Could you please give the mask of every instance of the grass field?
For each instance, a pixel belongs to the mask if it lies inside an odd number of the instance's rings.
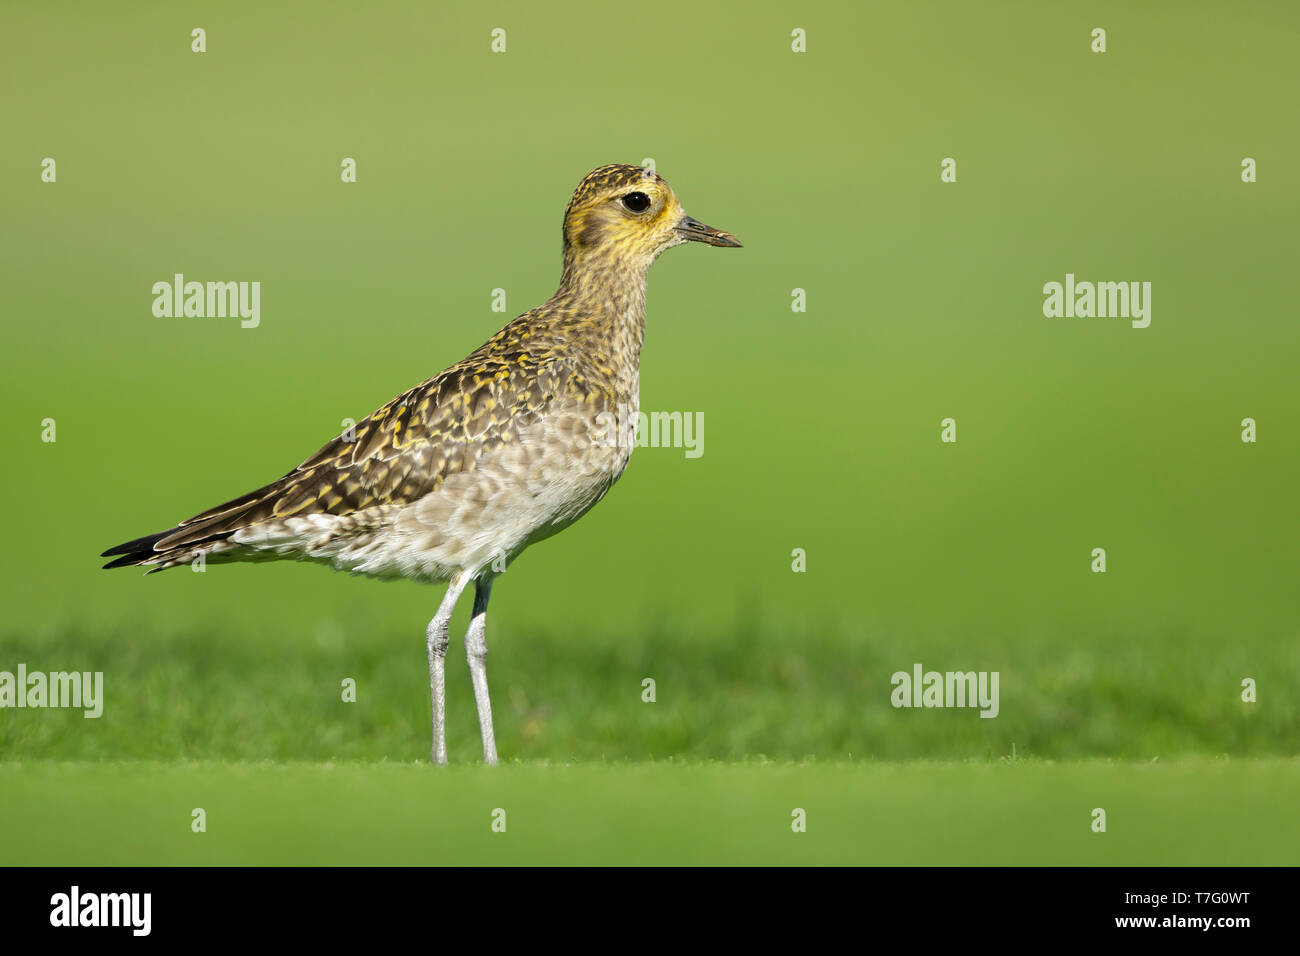
[[[1300,682],[1300,659],[1283,643],[1229,646],[1188,632],[1153,633],[1141,644],[1122,632],[1106,640],[1063,631],[1048,637],[1027,634],[955,648],[949,642],[830,626],[778,633],[762,621],[739,621],[731,629],[650,627],[586,636],[500,628],[489,665],[502,755],[527,760],[749,759],[761,756],[777,760],[994,760],[1013,755],[1056,760],[1105,757],[1142,761],[1208,756],[1264,756],[1290,753],[1299,716],[1293,696],[1265,705],[1243,703],[1232,673],[1256,674],[1267,698]],[[8,710],[0,727],[0,751],[17,760],[153,760],[164,754],[187,760],[409,760],[428,752],[428,683],[422,625],[413,611],[413,629],[370,632],[363,620],[314,620],[276,635],[194,625],[177,633],[85,632],[22,645],[19,660],[66,662],[106,674],[105,713],[86,720],[78,710]],[[894,709],[890,676],[916,659],[927,665],[944,660],[1000,672],[1000,709],[996,719],[980,719],[976,710]],[[449,659],[449,753],[455,762],[479,759],[478,727],[463,653]],[[655,702],[642,701],[642,680],[655,680]],[[343,701],[343,680],[356,681],[356,702]],[[252,567],[235,571],[246,578],[283,569]],[[183,570],[185,585],[217,586]]]
[[[54,857],[69,865],[339,865],[545,864],[1122,865],[1293,865],[1300,842],[1300,828],[1288,804],[1300,781],[1300,763],[1295,760],[1194,760],[1165,765],[1086,761],[1063,765],[1020,761],[974,764],[660,762],[451,768],[439,774],[413,764],[167,762],[96,765],[49,763],[0,765],[7,810],[0,823],[8,863],[40,864]],[[1107,810],[1107,832],[1092,832],[1092,810]],[[205,811],[205,832],[192,831],[193,809]],[[794,810],[805,810],[806,831],[791,830]]]
[[[103,671],[104,716],[49,709],[0,711],[0,862],[591,862],[1296,863],[1300,850],[1293,810],[1300,740],[1300,508],[1300,325],[1295,318],[1297,11],[1277,5],[1097,3],[1081,13],[1018,3],[749,4],[743,12],[681,0],[603,9],[599,17],[512,0],[480,13],[390,2],[280,7],[234,0],[219,9],[150,3],[5,5],[0,27],[0,116],[0,360],[5,459],[0,472],[0,669]],[[424,629],[441,595],[434,587],[361,581],[298,564],[105,573],[98,553],[281,476],[353,420],[453,362],[555,289],[563,208],[576,182],[597,164],[652,158],[690,214],[740,236],[744,250],[673,249],[651,270],[641,408],[704,415],[704,454],[643,447],[612,494],[574,528],[526,553],[495,585],[488,639],[502,769],[484,772],[460,641],[470,607],[462,601],[449,661],[448,772],[415,765],[429,751]],[[1152,324],[1045,318],[1042,287],[1065,277],[1153,283]],[[261,323],[153,316],[151,287],[175,275],[263,283]],[[891,675],[915,666],[1000,674],[1000,713],[891,707]],[[1089,30],[1108,28],[1109,52],[1090,53]],[[208,833],[189,833],[194,806],[210,810]],[[492,807],[508,809],[507,835],[487,829]],[[808,833],[790,833],[791,807],[809,810]],[[192,27],[208,29],[207,53],[190,52]],[[495,26],[509,31],[508,53],[489,52]],[[1096,806],[1111,815],[1107,834],[1088,829]],[[357,159],[357,183],[340,182],[341,158]],[[791,28],[807,29],[807,53],[791,53]],[[1243,156],[1258,161],[1258,181],[1240,181]],[[940,182],[943,158],[956,158],[957,182]],[[57,182],[40,181],[44,157],[57,159]],[[957,443],[939,441],[946,417],[957,420]]]
[[[777,636],[754,624],[723,633],[664,630],[575,642],[562,634],[502,640],[492,662],[502,768],[478,767],[477,731],[467,676],[459,666],[450,672],[451,769],[413,761],[427,750],[427,706],[422,643],[406,634],[359,636],[357,622],[336,632],[319,625],[307,640],[197,631],[149,639],[118,633],[94,642],[56,637],[28,657],[55,661],[75,646],[88,666],[112,676],[112,694],[99,720],[71,711],[9,711],[0,727],[1,858],[5,863],[174,864],[684,863],[1289,865],[1300,857],[1300,830],[1291,807],[1300,778],[1297,759],[1268,757],[1290,748],[1296,715],[1286,706],[1252,709],[1212,676],[1240,664],[1241,649],[1169,639],[1165,655],[1120,639],[1068,648],[1022,639],[1014,653],[981,646],[983,655],[1008,654],[998,719],[979,719],[974,711],[897,711],[888,705],[890,663],[914,644],[818,629]],[[1286,677],[1296,661],[1282,649],[1253,660]],[[807,833],[791,833],[791,810],[808,811]],[[357,680],[357,702],[341,701],[342,678]],[[195,806],[207,812],[207,832],[189,830]],[[1092,833],[1092,810],[1107,812],[1107,833]],[[656,679],[656,702],[640,699],[644,676]],[[489,829],[496,808],[506,810],[506,835]],[[1152,693],[1166,681],[1179,692]]]

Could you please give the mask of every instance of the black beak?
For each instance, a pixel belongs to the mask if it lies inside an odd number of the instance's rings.
[[[688,240],[703,242],[714,246],[725,247],[742,247],[741,242],[733,235],[704,224],[686,215],[675,227],[677,234]]]

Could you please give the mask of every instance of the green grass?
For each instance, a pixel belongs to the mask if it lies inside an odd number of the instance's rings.
[[[3,863],[91,865],[392,864],[584,864],[1291,865],[1300,851],[1300,828],[1289,802],[1300,782],[1300,761],[1223,759],[1164,764],[1000,762],[990,764],[782,763],[515,764],[496,768],[385,764],[228,763],[224,762],[101,764],[43,762],[0,764],[6,811],[0,818]],[[1092,832],[1093,809],[1106,810],[1106,833]],[[206,833],[191,832],[193,809],[206,812]],[[794,809],[806,811],[806,833],[791,831]],[[505,810],[505,833],[490,829],[496,809]]]
[[[1298,702],[1276,690],[1300,682],[1300,663],[1286,645],[1264,642],[1245,648],[1178,632],[1153,633],[1140,643],[1126,636],[1022,635],[953,646],[942,640],[825,626],[783,633],[752,620],[725,630],[658,628],[615,634],[572,634],[501,627],[493,634],[490,666],[499,743],[504,757],[571,760],[716,759],[993,759],[1013,752],[1043,758],[1113,757],[1130,759],[1287,754],[1294,746]],[[21,759],[409,760],[428,752],[428,691],[422,628],[417,618],[409,632],[366,631],[362,620],[327,621],[269,638],[191,627],[174,634],[60,634],[38,642],[12,638],[6,645],[16,659],[104,672],[104,716],[86,720],[78,710],[8,710],[0,724],[0,754]],[[1000,711],[996,719],[980,719],[975,710],[911,710],[892,707],[890,675],[916,662],[1000,673]],[[449,657],[449,742],[453,760],[478,759],[478,733],[467,669],[460,652]],[[1250,674],[1260,683],[1261,702],[1242,703],[1236,674]],[[357,702],[343,701],[343,679],[356,680]],[[655,680],[655,702],[642,701],[642,680]]]

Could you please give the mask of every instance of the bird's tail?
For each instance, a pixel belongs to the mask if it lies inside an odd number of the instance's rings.
[[[190,564],[202,556],[206,562],[210,557],[215,558],[239,546],[228,540],[233,532],[221,533],[179,543],[167,542],[188,529],[179,526],[132,540],[106,550],[101,556],[115,558],[102,567],[106,569],[133,566],[147,566],[151,573],[184,564]]]
[[[191,563],[202,555],[206,561],[215,559],[220,564],[235,558],[261,560],[231,539],[235,533],[258,521],[253,511],[284,484],[282,479],[194,516],[169,529],[129,541],[106,550],[101,556],[116,559],[104,565],[105,569],[132,566],[148,566],[151,572]]]

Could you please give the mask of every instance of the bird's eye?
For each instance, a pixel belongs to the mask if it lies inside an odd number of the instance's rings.
[[[632,192],[622,197],[622,203],[628,209],[634,212],[644,212],[651,204],[651,200],[644,192]]]

